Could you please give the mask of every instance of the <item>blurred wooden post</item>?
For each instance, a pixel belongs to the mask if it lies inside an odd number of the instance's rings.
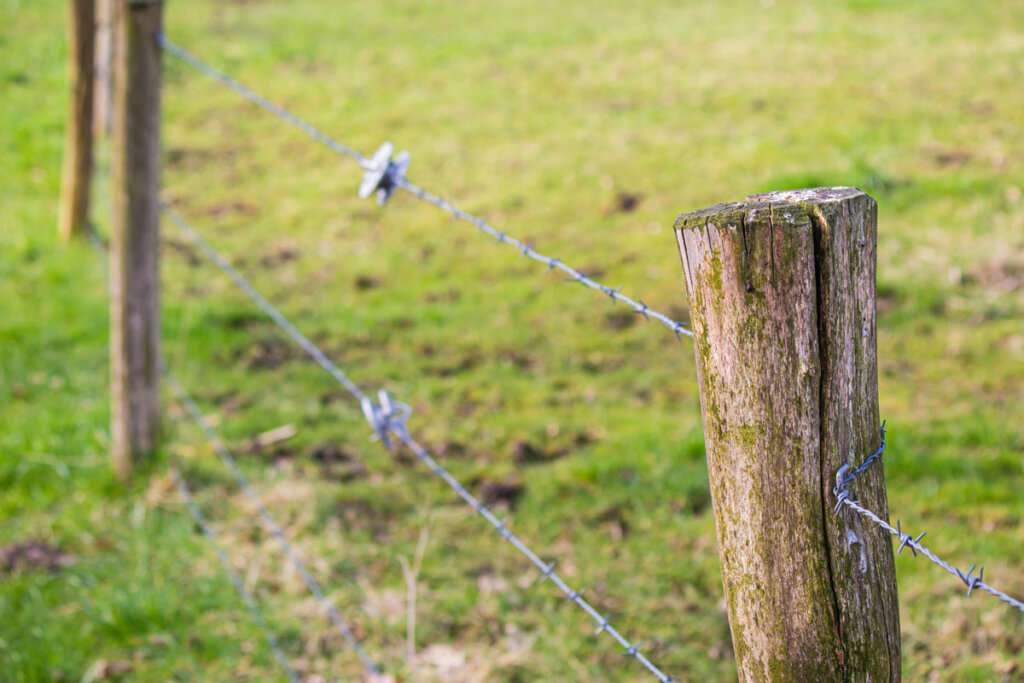
[[[151,453],[157,445],[159,430],[159,269],[158,257],[160,129],[161,49],[158,43],[162,19],[161,1],[121,0],[117,9],[112,184],[113,204],[110,261],[113,466],[121,477],[128,477],[135,462]]]
[[[95,87],[93,124],[94,122],[93,136],[97,139],[110,135],[112,128],[113,86],[114,16],[115,0],[96,0]]]
[[[708,465],[729,620],[741,681],[883,682],[900,680],[900,636],[893,552],[889,536],[845,508],[833,517],[835,473],[844,461],[856,466],[879,447],[875,312],[876,202],[856,188],[822,188],[759,195],[679,216],[676,228],[693,323]],[[849,485],[856,498],[884,518],[888,515],[882,464],[878,460]]]
[[[61,238],[66,240],[87,228],[89,219],[90,191],[92,167],[92,136],[94,47],[95,27],[94,0],[69,0],[69,101],[64,153],[60,201],[58,212],[58,228]]]

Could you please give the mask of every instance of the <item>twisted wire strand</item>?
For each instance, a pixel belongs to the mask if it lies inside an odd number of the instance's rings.
[[[238,271],[186,222],[181,215],[165,203],[161,203],[161,209],[178,229],[209,259],[221,270],[266,314],[316,362],[329,373],[356,398],[362,401],[367,395],[333,362],[312,342],[304,335],[275,307],[260,294],[242,274]]]
[[[606,632],[625,648],[623,654],[637,660],[662,683],[670,683],[677,679],[663,672],[638,650],[641,643],[632,643],[609,623],[607,616],[602,616],[582,595],[582,591],[573,590],[554,570],[554,563],[546,563],[520,539],[482,503],[428,453],[425,448],[410,436],[402,421],[385,420],[380,423],[370,422],[374,427],[391,431],[435,474],[445,481],[455,492],[493,527],[503,539],[507,540],[541,572],[543,579],[550,579],[567,597],[567,601],[572,602],[585,611],[598,625],[597,633]],[[276,322],[286,331],[294,329],[297,335],[288,334],[295,340],[304,339],[311,346],[316,347],[303,336],[271,305],[222,256],[200,237],[198,233],[178,215],[165,206],[164,211],[177,218],[173,222],[209,259],[247,293]],[[372,400],[361,390],[349,391],[365,405],[372,405]],[[200,424],[215,445],[221,443],[203,419]],[[335,379],[346,376],[340,371],[330,372],[330,366],[320,363]],[[282,320],[287,323],[287,327],[281,324]]]
[[[485,505],[474,496],[452,475],[442,466],[416,441],[411,437],[402,423],[392,423],[390,427],[392,432],[436,475],[445,481],[460,497],[492,526],[502,538],[510,543],[540,571],[543,579],[550,579],[566,596],[566,600],[574,603],[588,614],[598,626],[597,635],[605,631],[624,648],[623,654],[634,658],[660,681],[667,683],[677,680],[663,672],[638,650],[640,643],[633,644],[614,627],[609,623],[607,615],[603,615],[582,596],[583,591],[573,590],[553,569],[555,563],[546,563],[517,536]]]
[[[179,470],[174,468],[172,474],[178,489],[193,519],[214,548],[221,565],[228,576],[235,590],[246,606],[253,620],[261,631],[275,657],[288,679],[294,683],[301,683],[301,679],[281,647],[279,641],[268,625],[252,595],[231,563],[226,551],[221,544],[191,492]]]
[[[860,474],[867,469],[870,464],[881,457],[884,453],[887,447],[886,436],[886,422],[884,419],[880,427],[880,446],[875,452],[865,459],[863,463],[844,476],[838,482],[835,491],[837,495],[846,489],[847,485],[855,479]]]
[[[379,675],[376,665],[364,650],[340,615],[324,594],[316,580],[308,573],[276,522],[236,463],[226,447],[213,430],[192,397],[161,361],[162,371],[176,397],[209,439],[215,450],[246,494],[257,506],[264,520],[307,587],[325,610],[340,633],[357,653],[367,670]],[[299,683],[300,679],[280,648],[276,637],[269,631],[249,593],[228,561],[227,555],[217,541],[179,471],[175,469],[174,475],[191,514],[205,535],[214,543],[219,557],[233,583],[255,619],[263,625],[267,640],[290,680]],[[106,273],[106,262],[102,259],[107,253],[107,244],[94,229],[90,229],[88,235],[90,243]],[[290,324],[253,289],[256,303],[262,302],[277,315],[271,315],[287,332]],[[319,357],[326,361],[325,368],[343,384],[348,378],[320,352]],[[313,344],[292,327],[290,328],[296,335],[295,341],[305,348]],[[249,285],[236,270],[239,286]],[[219,260],[219,254],[210,249],[207,255]],[[173,217],[177,214],[163,205],[163,210]],[[228,274],[233,269],[224,261]],[[188,226],[182,220],[182,227],[187,230]],[[359,388],[352,384],[358,393]]]
[[[914,557],[919,552],[932,562],[963,581],[968,586],[968,597],[976,590],[982,590],[1024,613],[1024,603],[984,582],[983,578],[984,566],[979,572],[978,576],[972,576],[976,565],[972,564],[966,573],[938,557],[929,549],[919,542],[927,532],[923,532],[916,537],[903,531],[899,519],[895,528],[890,524],[852,498],[852,495],[847,486],[873,462],[877,461],[887,448],[886,440],[885,421],[880,427],[881,437],[881,446],[858,467],[848,474],[849,464],[843,464],[836,472],[836,485],[832,492],[836,496],[835,514],[843,507],[848,507],[897,538],[899,542],[898,555],[906,547],[910,547]]]
[[[427,202],[448,213],[457,219],[468,222],[500,243],[513,247],[524,256],[547,266],[548,270],[556,269],[568,275],[567,281],[575,282],[606,295],[614,302],[621,302],[649,320],[656,320],[670,330],[681,340],[683,336],[693,337],[693,332],[667,315],[649,307],[643,302],[622,294],[619,288],[613,288],[600,283],[557,258],[541,254],[522,241],[495,228],[482,219],[458,208],[448,201],[418,186],[401,175],[389,175],[389,181],[419,199]],[[227,86],[239,95],[300,130],[338,153],[356,160],[363,169],[370,170],[372,165],[369,159],[354,149],[335,140],[319,129],[223,73],[161,35],[160,44],[165,51],[202,73]]]
[[[358,151],[332,138],[322,131],[266,98],[177,45],[161,33],[158,37],[159,45],[163,50],[202,73],[221,83],[247,100],[257,105],[278,118],[293,126],[337,153],[355,160],[364,170],[369,168],[368,159]]]
[[[564,263],[556,257],[545,256],[517,238],[495,228],[483,220],[458,208],[448,201],[416,185],[402,176],[394,176],[393,181],[398,187],[427,202],[449,213],[455,218],[468,222],[500,243],[506,244],[515,248],[524,256],[546,265],[549,270],[556,269],[568,275],[567,281],[578,283],[586,287],[603,293],[612,299],[623,303],[648,319],[656,320],[669,329],[679,338],[683,336],[693,337],[693,332],[668,316],[649,307],[641,301],[635,300],[623,294],[618,290],[599,283],[578,270]]]
[[[863,507],[856,501],[847,499],[842,501],[842,505],[850,508],[863,517],[871,521],[900,540],[900,551],[904,547],[910,547],[915,551],[919,552],[932,562],[963,581],[968,585],[968,596],[974,590],[981,590],[993,596],[1019,611],[1024,612],[1024,603],[982,581],[980,574],[976,577],[970,576],[973,572],[975,564],[966,573],[944,561],[919,541],[922,534],[916,539],[909,534],[903,532],[900,527],[895,528],[871,511]]]
[[[306,587],[326,612],[337,630],[363,662],[365,669],[379,676],[380,672],[375,663],[356,638],[351,629],[325,594],[316,579],[306,570],[305,566],[285,536],[284,532],[240,468],[228,449],[192,397],[172,373],[165,371],[165,376],[173,393],[205,436],[223,463],[229,470],[250,501],[256,506],[262,519],[272,535],[278,542],[284,555],[299,575]]]

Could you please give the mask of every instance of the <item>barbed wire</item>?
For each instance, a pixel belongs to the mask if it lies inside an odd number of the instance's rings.
[[[334,363],[251,285],[248,280],[215,250],[171,207],[161,201],[161,209],[171,220],[174,225],[209,259],[231,279],[265,313],[292,339],[356,398],[362,400],[366,398],[362,390]]]
[[[659,670],[639,649],[641,643],[632,643],[609,623],[607,615],[603,616],[582,596],[583,592],[574,590],[554,571],[554,563],[546,563],[517,536],[485,505],[474,496],[452,475],[432,457],[422,445],[412,438],[405,426],[410,411],[407,405],[394,402],[385,391],[379,391],[377,405],[360,389],[353,391],[348,385],[356,386],[338,369],[337,374],[321,363],[338,382],[338,374],[349,383],[342,383],[360,402],[365,416],[380,441],[390,449],[389,433],[394,435],[479,514],[506,540],[529,560],[541,572],[542,580],[549,579],[566,595],[567,601],[574,603],[590,616],[598,626],[596,633],[606,632],[625,648],[623,654],[635,659],[663,683],[679,680]],[[235,269],[178,214],[165,205],[163,210],[173,218],[172,223],[219,268],[226,274],[266,313],[286,331],[293,340],[305,339],[309,346],[315,347]],[[304,350],[313,355],[309,348],[300,344]],[[318,355],[323,357],[323,353],[317,349]]]
[[[613,289],[594,280],[575,268],[564,263],[559,258],[546,256],[538,252],[520,240],[491,226],[483,220],[456,207],[448,201],[423,189],[401,176],[395,176],[392,181],[399,187],[419,198],[449,213],[454,217],[470,223],[499,242],[515,247],[523,256],[547,265],[548,270],[557,269],[568,275],[567,281],[578,283],[588,288],[604,293],[614,301],[621,302],[646,318],[656,320],[675,333],[678,339],[684,336],[693,337],[693,332],[668,316],[649,307],[641,301],[635,300],[621,293],[620,288]]]
[[[545,256],[524,242],[492,226],[482,219],[458,208],[447,200],[424,189],[408,180],[404,174],[408,164],[408,153],[401,153],[394,162],[390,159],[391,143],[384,143],[371,160],[353,148],[342,143],[282,107],[271,102],[261,95],[190,53],[161,34],[160,45],[165,51],[202,73],[223,84],[244,98],[305,133],[334,151],[355,160],[367,173],[375,185],[366,192],[360,191],[361,196],[367,196],[377,189],[384,193],[380,201],[382,205],[395,187],[401,188],[415,197],[431,204],[460,220],[466,221],[498,242],[515,248],[524,256],[547,266],[548,271],[557,269],[568,276],[566,280],[605,294],[614,302],[621,302],[648,320],[656,320],[670,330],[681,340],[683,336],[693,337],[693,332],[681,323],[635,299],[621,293],[621,287],[613,288],[600,283],[556,257]]]
[[[307,571],[287,540],[282,530],[236,463],[230,452],[216,434],[192,397],[161,360],[161,370],[176,397],[192,418],[206,435],[215,450],[245,493],[256,506],[268,527],[306,586],[329,615],[331,621],[361,659],[366,669],[379,675],[376,665],[362,647],[346,623],[324,594],[318,583]],[[202,514],[179,472],[175,470],[179,488],[189,505],[190,511],[203,531],[216,545],[222,564],[227,562],[226,555],[205,523]],[[87,234],[91,246],[98,257],[106,275],[107,265],[103,258],[107,255],[108,247],[106,240],[90,225]],[[348,378],[321,353],[320,357],[326,362],[324,367],[340,381]],[[292,681],[300,681],[285,657],[282,664]],[[311,342],[292,327],[298,343],[312,346]],[[253,289],[252,294],[257,302],[262,301],[270,310],[277,311]],[[231,568],[226,565],[237,591],[240,580]],[[267,635],[273,649],[278,641],[268,631]],[[285,655],[276,648],[275,657],[280,663]],[[239,279],[235,282],[241,286],[249,284],[236,272]],[[162,209],[170,215],[175,215],[168,207],[161,205]],[[220,257],[211,249],[208,257]],[[281,316],[281,322],[288,326],[288,321]],[[183,229],[187,229],[187,225],[182,221]],[[257,609],[253,605],[249,611]],[[225,261],[224,266],[231,267]]]
[[[895,527],[853,499],[847,485],[871,463],[878,459],[885,450],[885,422],[881,426],[882,446],[860,466],[847,475],[850,465],[845,463],[837,470],[835,486],[832,493],[836,496],[835,514],[845,506],[877,525],[899,540],[898,555],[908,546],[916,558],[918,551],[932,562],[963,581],[967,586],[968,598],[977,589],[988,593],[1019,611],[1024,612],[1024,603],[984,582],[983,577],[984,566],[980,569],[977,576],[972,576],[977,565],[972,564],[966,573],[943,560],[919,542],[927,532],[922,532],[916,537],[902,531],[900,519]]]
[[[445,481],[455,492],[496,530],[503,540],[507,541],[529,560],[541,573],[543,579],[550,579],[566,596],[566,600],[574,603],[588,614],[598,626],[595,635],[606,632],[624,648],[623,654],[634,658],[660,681],[667,683],[680,680],[664,673],[656,666],[637,648],[644,643],[632,643],[609,623],[608,615],[603,615],[582,596],[583,590],[575,591],[554,570],[554,562],[546,563],[517,536],[509,530],[506,523],[494,515],[492,511],[475,497],[453,476],[442,466],[416,441],[409,434],[402,421],[389,421],[387,428],[439,477]]]
[[[365,669],[376,675],[381,674],[375,663],[356,638],[350,627],[324,593],[320,585],[308,571],[287,539],[284,532],[245,475],[196,402],[174,375],[165,368],[164,374],[174,395],[206,437],[218,456],[258,511],[271,534],[278,542],[284,554],[310,592],[325,611],[337,630],[362,661]]]
[[[227,574],[235,590],[246,606],[253,620],[258,626],[272,651],[275,658],[285,673],[288,679],[294,683],[301,683],[301,679],[281,647],[279,641],[268,625],[252,595],[245,585],[241,577],[232,565],[225,549],[218,539],[186,483],[178,468],[173,468],[172,476],[189,512],[203,534],[211,543],[224,570]]]
[[[275,116],[304,132],[309,136],[336,152],[353,159],[366,169],[369,160],[358,151],[332,138],[311,124],[301,119],[282,107],[272,102],[189,52],[166,38],[165,34],[159,34],[158,39],[159,45],[163,50],[199,71],[221,83],[246,99],[254,103]]]

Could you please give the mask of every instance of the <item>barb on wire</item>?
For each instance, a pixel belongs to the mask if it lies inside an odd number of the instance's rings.
[[[968,597],[977,589],[988,593],[1019,611],[1024,612],[1024,603],[984,582],[983,577],[984,568],[980,569],[977,576],[972,576],[976,566],[974,563],[966,573],[943,560],[920,542],[926,532],[922,532],[916,538],[903,530],[899,519],[895,528],[873,512],[862,506],[859,501],[854,500],[847,486],[866,466],[878,458],[885,449],[885,433],[883,421],[882,430],[882,446],[859,467],[850,474],[845,474],[850,467],[846,463],[838,469],[836,475],[836,485],[833,492],[836,497],[835,513],[845,506],[882,528],[899,541],[898,554],[905,548],[910,548],[916,558],[918,551],[928,559],[965,583]]]
[[[367,394],[356,386],[333,364],[320,363],[337,381],[342,382],[360,402],[364,415],[378,437],[387,446],[392,445],[385,433],[390,433],[406,446],[469,505],[538,569],[544,578],[549,579],[567,596],[567,601],[574,603],[590,616],[603,632],[610,634],[635,659],[663,683],[669,683],[677,679],[664,673],[617,630],[582,596],[583,591],[574,591],[554,570],[554,563],[547,564],[453,476],[442,466],[409,434],[406,423],[410,411],[408,406],[394,401],[386,391],[380,391],[376,405]],[[164,207],[179,228],[195,243],[208,258],[224,272],[297,342],[315,358],[325,358],[322,352],[305,337],[256,291],[250,283],[192,229],[181,217]],[[189,411],[200,417],[196,420],[220,453],[225,453],[231,463],[230,455],[199,412],[192,400],[184,402]],[[315,355],[300,339],[317,351]],[[228,465],[234,470],[237,466]]]
[[[224,570],[227,574],[234,588],[246,606],[253,620],[262,632],[277,661],[290,681],[298,683],[302,680],[283,651],[277,638],[268,625],[258,607],[254,598],[231,563],[224,546],[220,542],[192,494],[179,470],[175,468],[171,471],[179,491],[193,519],[213,547]]]
[[[396,188],[396,178],[404,176],[410,164],[410,154],[406,151],[401,152],[392,161],[393,144],[385,141],[369,161],[369,167],[366,171],[357,195],[365,199],[376,192],[378,206],[384,207]]]
[[[409,163],[408,153],[404,152],[391,159],[392,145],[386,142],[379,148],[373,159],[369,159],[354,149],[335,140],[314,126],[223,73],[161,35],[160,44],[165,51],[202,73],[225,85],[243,97],[340,154],[354,159],[366,172],[359,194],[364,198],[376,192],[379,205],[384,205],[395,188],[399,188],[474,226],[500,243],[514,247],[524,256],[546,265],[548,270],[558,269],[568,276],[568,280],[605,294],[615,301],[624,303],[649,320],[656,320],[670,330],[681,340],[683,336],[693,337],[693,333],[681,323],[612,288],[598,282],[556,258],[545,256],[520,240],[494,228],[482,219],[458,208],[448,201],[412,183],[404,175]]]
[[[350,627],[324,593],[316,579],[308,572],[286,537],[283,530],[272,515],[231,454],[195,401],[173,374],[165,369],[165,376],[174,395],[206,437],[223,463],[229,470],[250,501],[256,506],[265,524],[279,544],[284,554],[310,592],[326,612],[339,633],[361,659],[366,670],[379,675],[379,669],[356,638]]]

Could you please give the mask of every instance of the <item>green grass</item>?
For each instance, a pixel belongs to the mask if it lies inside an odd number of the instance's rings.
[[[822,7],[776,3],[545,3],[529,1],[342,3],[171,3],[166,28],[174,40],[368,154],[387,138],[413,153],[411,179],[657,308],[685,316],[685,297],[671,227],[675,214],[759,191],[821,185],[859,185],[879,201],[880,405],[891,430],[886,466],[891,511],[958,567],[983,562],[991,584],[1024,596],[1024,427],[1024,199],[1024,6],[1013,3],[889,3],[853,0]],[[658,325],[616,325],[621,310],[402,194],[384,210],[355,197],[359,170],[184,66],[166,64],[164,184],[167,198],[364,387],[385,387],[413,406],[412,429],[472,489],[510,477],[525,486],[509,524],[670,672],[691,680],[735,679],[710,511],[692,350]],[[177,457],[284,645],[304,674],[353,679],[359,663],[331,629],[198,432],[168,400],[165,450],[125,488],[108,467],[107,309],[103,271],[86,245],[59,246],[55,227],[65,100],[64,3],[2,0],[0,21],[0,546],[42,538],[76,559],[68,568],[0,576],[0,681],[79,680],[101,661],[131,663],[130,680],[268,680],[281,673],[174,491],[166,471]],[[234,448],[269,428],[292,423],[299,434],[264,454],[240,454],[245,469],[374,657],[404,678],[501,681],[649,679],[546,584],[531,588],[536,572],[419,464],[371,445],[360,410],[209,265],[191,264],[168,225],[163,267],[164,355]],[[897,559],[906,679],[962,681],[1021,680],[1024,619],[985,594],[966,599],[964,587],[932,564],[904,555]],[[417,673],[405,663],[405,590],[399,557],[413,555],[422,528],[430,534],[418,587]],[[357,466],[323,466],[312,455],[324,443],[350,453]],[[524,466],[512,456],[523,441],[551,456]],[[466,658],[454,674],[437,668],[442,646]],[[634,212],[615,211],[620,191],[642,195]],[[105,186],[96,187],[98,224],[107,230]],[[253,344],[282,361],[267,368]]]

